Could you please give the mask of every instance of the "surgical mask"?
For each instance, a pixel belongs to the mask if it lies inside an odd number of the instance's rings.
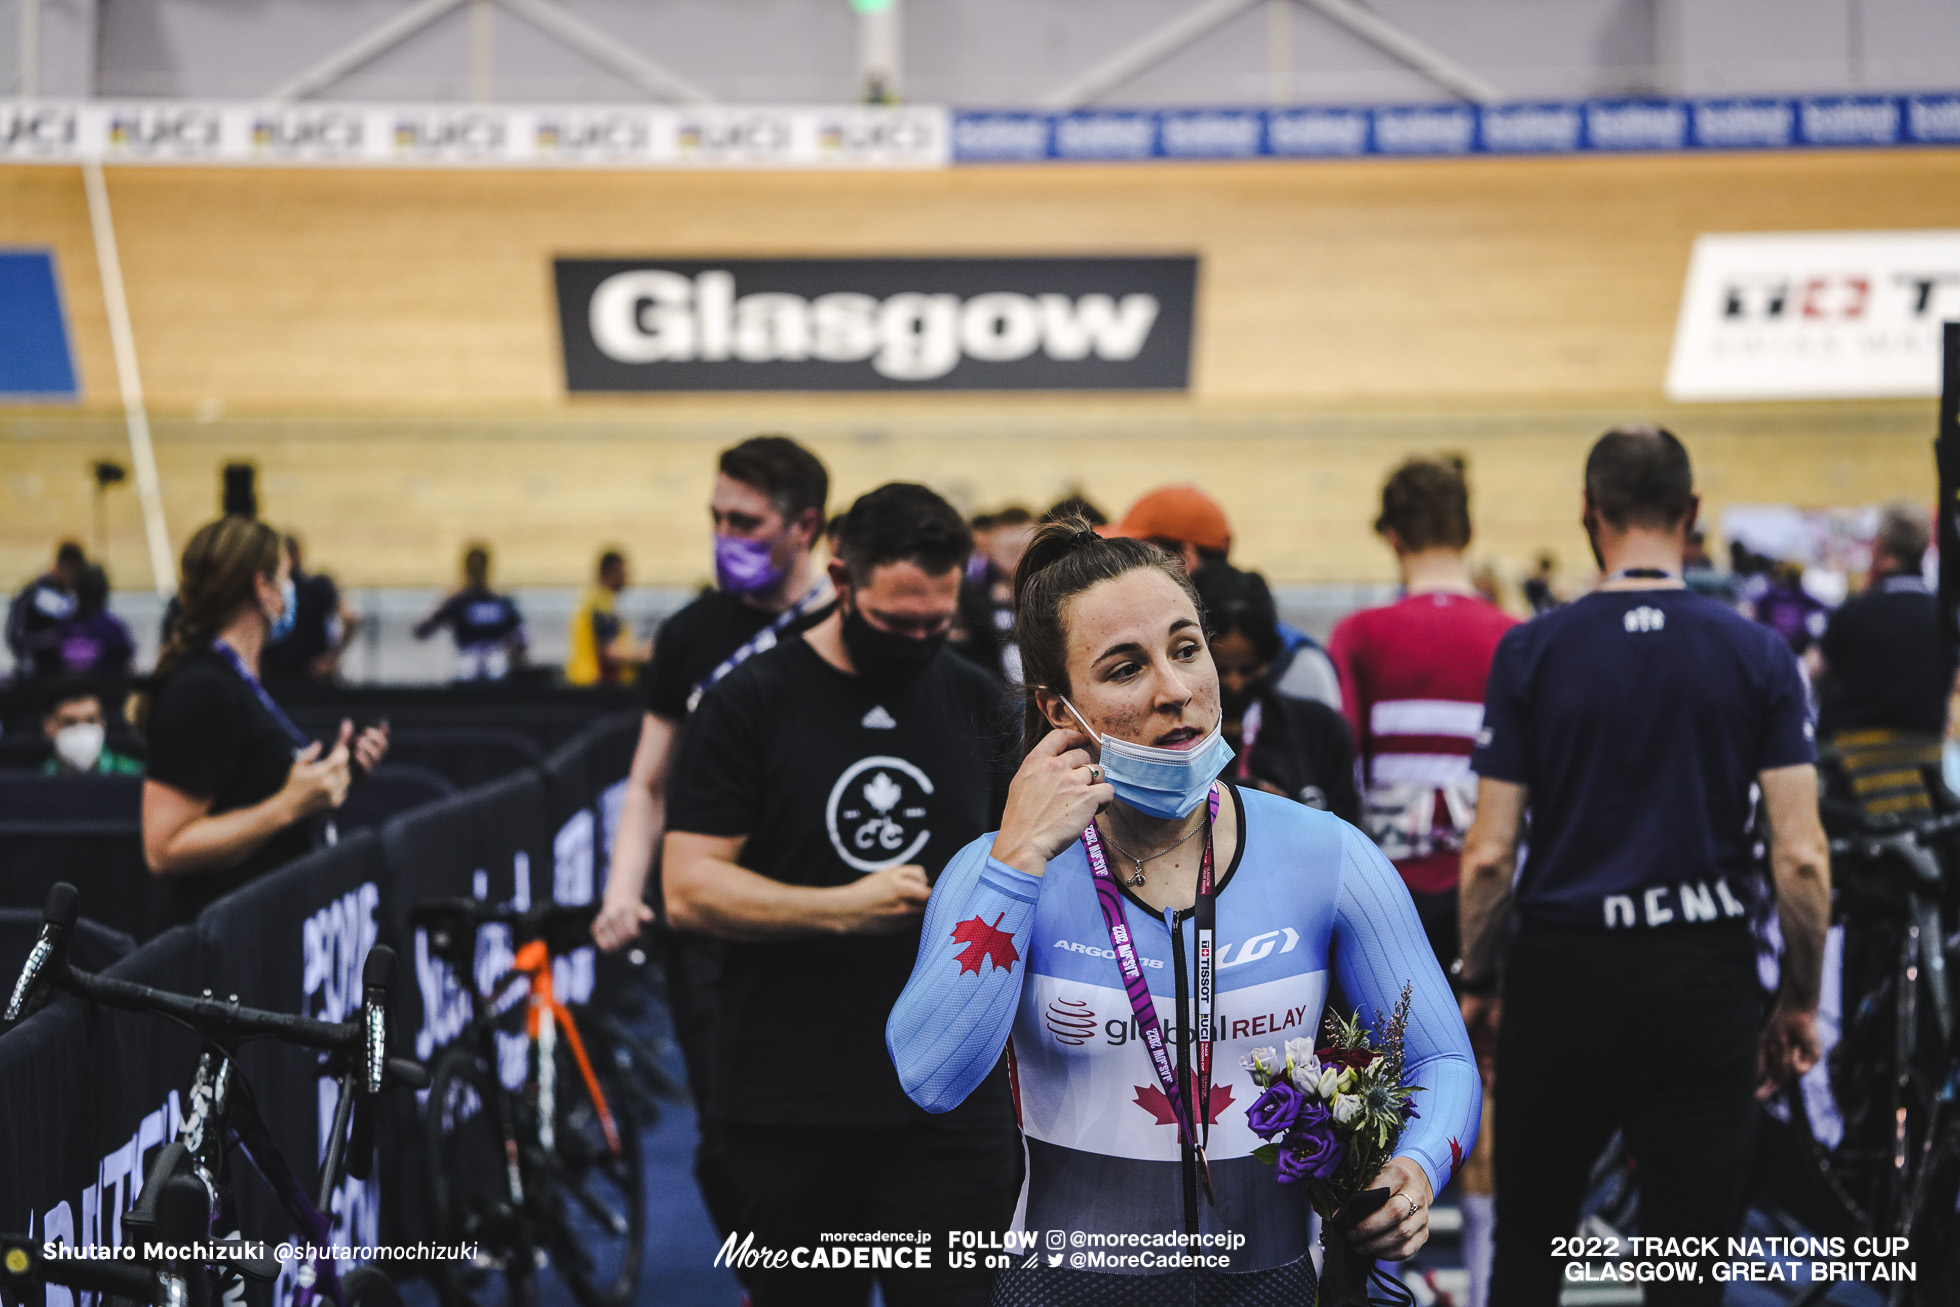
[[[104,746],[105,728],[101,723],[77,723],[60,728],[54,736],[54,751],[69,771],[80,773],[92,771],[99,759]]]
[[[773,545],[769,542],[730,536],[715,535],[714,550],[717,583],[721,589],[736,594],[754,594],[766,591],[779,583],[788,572],[787,566],[776,564],[773,559]]]
[[[925,670],[946,642],[946,632],[923,638],[915,638],[886,631],[871,625],[853,605],[842,615],[841,638],[853,665],[861,676],[874,681],[909,681]]]
[[[296,619],[296,586],[293,580],[289,577],[281,583],[282,612],[278,616],[270,620],[270,628],[268,634],[268,643],[275,643],[286,637],[293,629]]]
[[[1103,778],[1111,784],[1119,800],[1148,815],[1171,820],[1188,816],[1205,798],[1211,786],[1235,755],[1222,736],[1222,723],[1191,749],[1171,749],[1134,743],[1095,733],[1065,696],[1061,699],[1088,735],[1098,740]]]

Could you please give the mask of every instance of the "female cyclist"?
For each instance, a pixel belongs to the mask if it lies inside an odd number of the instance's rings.
[[[1328,813],[1225,780],[1219,686],[1190,582],[1175,561],[1148,542],[1100,538],[1078,521],[1044,526],[1017,574],[1017,636],[1026,664],[1025,758],[1011,785],[1000,830],[969,845],[943,871],[928,905],[919,960],[888,1024],[888,1044],[907,1094],[931,1112],[953,1108],[992,1070],[1008,1040],[1027,1152],[1026,1228],[1151,1237],[1112,1260],[1006,1271],[994,1291],[996,1304],[1167,1303],[1247,1304],[1313,1300],[1307,1200],[1256,1158],[1245,1110],[1258,1093],[1240,1058],[1253,1049],[1316,1036],[1331,982],[1366,1021],[1393,1008],[1405,984],[1415,991],[1406,1044],[1408,1079],[1425,1087],[1395,1155],[1374,1183],[1392,1193],[1349,1237],[1364,1256],[1406,1259],[1426,1242],[1429,1204],[1476,1133],[1481,1090],[1465,1031],[1400,878],[1364,835]],[[1164,1258],[1191,1254],[1214,1260],[1197,1267]],[[1210,966],[1196,944],[1210,935]]]

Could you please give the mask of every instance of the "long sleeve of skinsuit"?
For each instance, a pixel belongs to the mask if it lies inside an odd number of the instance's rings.
[[[887,1045],[906,1094],[929,1112],[945,1112],[958,1105],[996,1065],[1014,1020],[1027,967],[1013,964],[1026,958],[1042,880],[991,859],[992,833],[963,848],[941,873],[929,901],[922,928],[920,957],[887,1023]]]

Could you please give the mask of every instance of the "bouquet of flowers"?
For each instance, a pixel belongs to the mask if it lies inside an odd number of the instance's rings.
[[[1342,1207],[1376,1177],[1392,1157],[1405,1123],[1418,1115],[1411,1098],[1422,1086],[1404,1083],[1404,1041],[1413,989],[1406,985],[1393,1012],[1364,1027],[1358,1016],[1328,1015],[1319,1049],[1305,1039],[1288,1040],[1283,1053],[1271,1047],[1256,1049],[1242,1060],[1262,1093],[1247,1109],[1250,1128],[1266,1142],[1253,1155],[1275,1167],[1278,1184],[1304,1184],[1309,1202],[1325,1223],[1320,1304],[1365,1302],[1372,1262],[1357,1257],[1342,1238],[1329,1233],[1353,1225],[1337,1219]]]

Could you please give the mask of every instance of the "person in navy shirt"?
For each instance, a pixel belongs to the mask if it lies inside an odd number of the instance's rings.
[[[1637,1162],[1643,1237],[1734,1235],[1743,1209],[1757,1093],[1810,1068],[1820,1055],[1815,1020],[1829,899],[1827,847],[1819,819],[1813,734],[1796,659],[1779,635],[1682,586],[1684,543],[1699,511],[1686,449],[1657,427],[1620,427],[1596,441],[1586,464],[1583,519],[1606,579],[1596,591],[1507,633],[1495,653],[1473,765],[1480,778],[1478,810],[1462,859],[1463,1011],[1474,1040],[1495,1041],[1496,1246],[1492,1300],[1516,1307],[1558,1302],[1561,1262],[1550,1255],[1553,1238],[1574,1233],[1591,1166],[1617,1128]],[[1750,812],[1759,792],[1783,943],[1780,989],[1764,1023],[1750,917],[1763,892],[1751,855]],[[1648,1303],[1720,1303],[1722,1288],[1705,1266],[1701,1284],[1648,1286]],[[1518,929],[1500,984],[1496,954],[1509,918]],[[1527,812],[1532,844],[1517,872]]]

